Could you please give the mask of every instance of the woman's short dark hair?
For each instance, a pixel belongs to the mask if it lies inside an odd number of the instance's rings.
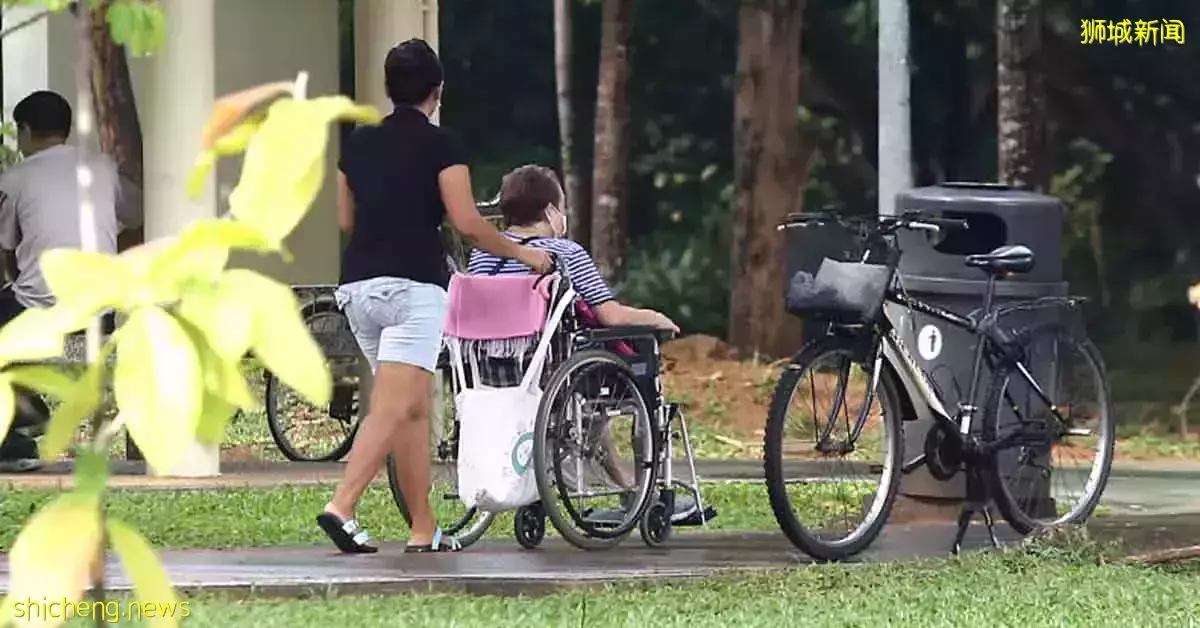
[[[503,177],[499,197],[499,205],[506,224],[510,226],[527,226],[543,220],[545,208],[549,205],[559,206],[563,201],[563,193],[556,173],[549,168],[535,165],[526,165],[517,168]]]
[[[19,127],[28,128],[33,135],[39,137],[60,137],[65,139],[70,136],[72,125],[72,110],[66,99],[57,93],[50,91],[36,91],[20,101],[13,110],[13,119]]]
[[[385,59],[385,86],[388,97],[396,105],[417,105],[426,101],[429,97],[443,82],[443,68],[435,51],[422,39],[414,38],[396,45],[388,53]]]

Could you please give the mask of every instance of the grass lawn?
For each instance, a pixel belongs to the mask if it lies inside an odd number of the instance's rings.
[[[463,595],[363,597],[275,601],[238,601],[217,597],[192,598],[186,626],[433,626],[686,626],[690,628],[701,626],[947,626],[1190,626],[1200,614],[1200,568],[1155,569],[1077,561],[1017,550],[1003,553],[893,565],[804,567],[784,572],[715,578],[700,582],[646,585],[614,585],[603,589],[573,590],[537,598],[476,597]]]
[[[112,491],[108,498],[108,512],[138,528],[157,548],[212,548],[298,545],[328,542],[316,526],[314,519],[331,495],[332,487],[282,487],[278,488],[226,489],[215,491]],[[719,516],[708,526],[707,531],[769,531],[778,529],[763,485],[743,483],[707,484],[703,490],[706,501],[718,508]],[[382,540],[404,540],[408,530],[386,488],[373,486],[365,495],[359,511],[360,519],[375,538]],[[58,494],[42,491],[11,491],[4,493],[0,502],[0,551],[8,551],[22,526],[35,509]],[[512,514],[505,514],[492,524],[489,535],[512,537]],[[682,528],[677,531],[683,533],[700,528]]]

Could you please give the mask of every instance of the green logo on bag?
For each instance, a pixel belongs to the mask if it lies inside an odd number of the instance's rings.
[[[518,438],[512,449],[511,456],[511,463],[518,476],[523,475],[527,469],[532,456],[532,444],[529,448],[529,450],[523,457],[524,461],[522,462],[520,451],[522,447],[525,443],[532,443],[533,439],[533,432],[527,432]]]

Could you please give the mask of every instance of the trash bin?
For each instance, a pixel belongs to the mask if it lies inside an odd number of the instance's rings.
[[[933,234],[906,230],[897,236],[902,252],[899,273],[903,287],[912,297],[963,315],[981,308],[987,280],[982,271],[964,265],[966,255],[985,253],[1007,244],[1022,244],[1034,251],[1036,264],[1030,273],[1011,276],[997,283],[994,304],[1067,294],[1068,285],[1062,280],[1061,236],[1066,209],[1059,199],[995,184],[949,183],[914,189],[896,195],[896,212],[915,211],[967,221],[968,230]],[[943,397],[947,411],[953,413],[960,401],[967,404],[976,338],[967,332],[947,325],[931,317],[890,305],[889,310],[903,343]],[[918,497],[947,498],[961,497],[964,489],[960,474],[953,482],[936,482],[924,468],[902,479],[900,493]],[[934,421],[924,416],[905,424],[905,461],[923,452],[925,438]],[[1006,315],[1004,325],[1022,325],[1034,322],[1035,318],[1057,315],[1053,310]],[[1039,501],[1039,508],[1053,508],[1047,482],[1039,482],[1030,498]],[[984,366],[976,403],[982,405],[991,373]],[[1015,470],[1016,450],[1001,452],[1005,466]],[[1028,364],[1038,380],[1054,364]],[[1015,420],[1009,410],[1007,420]]]

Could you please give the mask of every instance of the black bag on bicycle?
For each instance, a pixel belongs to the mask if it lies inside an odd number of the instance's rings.
[[[854,262],[841,262],[826,258],[822,262],[815,277],[810,273],[801,270],[793,276],[786,294],[785,305],[788,312],[797,316],[849,323],[854,322],[869,322],[875,319],[881,310],[885,295],[895,273],[895,268],[885,265]]]

